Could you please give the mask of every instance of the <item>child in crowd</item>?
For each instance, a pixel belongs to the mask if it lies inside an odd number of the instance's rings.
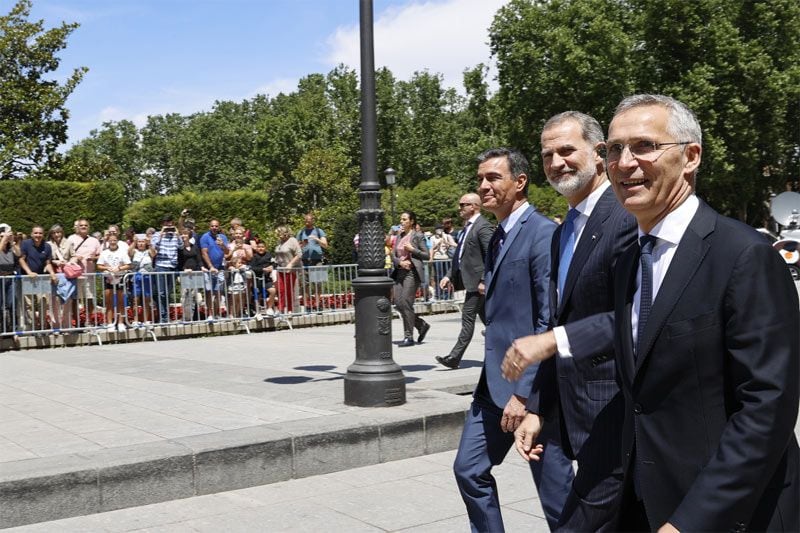
[[[151,325],[152,315],[151,301],[152,289],[152,281],[149,273],[153,271],[153,264],[152,260],[156,251],[150,246],[149,239],[146,234],[139,234],[134,237],[133,245],[129,247],[129,255],[131,259],[130,271],[136,272],[133,280],[134,310],[134,327],[142,324],[146,326]]]
[[[115,308],[116,310],[116,330],[124,333],[126,329],[125,320],[125,302],[123,286],[123,276],[125,271],[129,270],[131,261],[130,257],[118,245],[118,236],[114,234],[109,234],[107,242],[109,246],[101,252],[97,262],[97,270],[106,274],[104,281],[106,317],[107,328],[109,332],[115,331]]]
[[[276,290],[273,283],[273,268],[274,264],[272,256],[267,250],[266,245],[261,239],[256,241],[255,250],[250,264],[251,270],[255,278],[255,289],[254,293],[259,312],[256,316],[256,320],[262,318],[260,311],[265,305],[266,298],[266,316],[271,317],[276,314],[274,307],[276,294]]]

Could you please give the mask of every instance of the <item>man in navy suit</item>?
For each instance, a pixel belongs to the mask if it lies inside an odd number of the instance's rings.
[[[478,191],[484,208],[495,215],[499,224],[489,243],[483,283],[478,287],[485,295],[486,332],[484,365],[465,424],[454,466],[455,477],[467,508],[472,530],[499,532],[504,530],[495,480],[491,473],[492,467],[501,463],[513,443],[513,432],[524,417],[526,401],[536,374],[536,367],[528,368],[518,383],[513,384],[501,378],[500,365],[507,347],[518,337],[546,331],[550,319],[548,288],[550,264],[549,250],[555,224],[539,213],[527,201],[528,163],[522,154],[514,150],[497,147],[478,156]],[[573,477],[572,465],[560,448],[558,432],[544,429],[541,440],[548,446],[542,461],[531,461],[531,468],[548,524],[554,528],[566,500]]]
[[[784,263],[762,236],[750,227],[720,215],[693,194],[702,152],[702,133],[696,117],[683,103],[662,95],[634,95],[620,102],[609,127],[606,162],[612,186],[622,206],[636,217],[640,239],[619,257],[615,274],[614,340],[619,384],[625,398],[622,443],[624,481],[620,514],[620,530],[699,531],[800,531],[800,453],[794,431],[800,397],[800,339],[796,331],[800,320],[797,293]],[[590,361],[576,358],[577,367],[585,371]]]
[[[559,528],[571,531],[615,531],[618,495],[622,478],[621,445],[622,400],[615,378],[613,343],[613,269],[619,255],[636,240],[636,221],[619,204],[607,178],[603,162],[604,138],[602,129],[594,118],[574,110],[551,117],[545,124],[541,136],[541,151],[545,174],[552,187],[567,199],[570,209],[565,222],[556,230],[551,245],[550,303],[553,329],[541,335],[516,340],[511,350],[545,349],[559,356],[542,361],[526,406],[528,413],[515,433],[517,451],[527,460],[538,460],[533,445],[542,428],[543,419],[561,429],[564,452],[578,463],[578,471],[568,500],[562,513]],[[594,363],[584,373],[575,366],[573,354],[577,357],[591,357]]]

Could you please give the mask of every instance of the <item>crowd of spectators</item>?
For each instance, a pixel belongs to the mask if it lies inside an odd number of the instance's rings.
[[[130,326],[164,324],[176,319],[175,308],[179,298],[181,316],[185,321],[246,316],[260,318],[295,312],[302,291],[306,305],[314,286],[303,281],[302,269],[323,264],[328,244],[326,231],[315,226],[314,214],[306,214],[304,227],[295,234],[285,225],[274,230],[279,243],[271,254],[266,241],[244,226],[239,218],[231,219],[227,233],[217,219],[209,221],[208,232],[200,233],[185,209],[177,220],[170,214],[163,215],[159,228],[150,227],[141,232],[129,227],[123,233],[118,225],[111,225],[106,230],[93,232],[88,219],[75,220],[72,234],[67,237],[61,224],[52,226],[46,236],[44,227],[34,226],[28,235],[14,230],[7,224],[0,224],[0,332],[58,330],[77,326],[91,317],[110,331],[124,331]],[[32,279],[47,275],[38,282]],[[43,289],[44,279],[50,283]],[[38,290],[29,289],[34,283]]]

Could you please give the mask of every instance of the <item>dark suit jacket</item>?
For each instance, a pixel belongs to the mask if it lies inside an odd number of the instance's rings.
[[[548,287],[550,268],[550,242],[556,226],[551,220],[538,213],[533,207],[529,206],[505,238],[505,242],[495,263],[494,272],[488,270],[488,253],[485,277],[485,313],[486,317],[485,358],[476,396],[487,394],[482,388],[486,387],[493,403],[502,410],[514,393],[527,399],[537,369],[536,365],[529,366],[517,382],[511,383],[502,377],[500,369],[506,351],[515,338],[547,331],[550,317]]]
[[[461,258],[458,270],[454,272],[451,265],[446,275],[450,279],[456,290],[466,290],[470,292],[476,292],[479,284],[484,274],[484,263],[486,252],[494,229],[491,225],[483,216],[479,215],[470,229],[462,246]]]
[[[562,436],[562,443],[569,441],[569,450],[573,459],[580,457],[581,468],[591,468],[606,471],[614,465],[621,465],[618,450],[622,410],[607,409],[609,402],[619,391],[615,377],[613,342],[613,271],[617,259],[637,238],[636,220],[624,210],[609,186],[598,200],[586,224],[573,256],[565,283],[564,294],[559,305],[557,291],[559,260],[559,246],[563,225],[555,232],[551,246],[550,306],[553,311],[552,326],[566,326],[573,357],[593,359],[583,373],[572,358],[552,357],[541,364],[527,406],[527,410],[552,418],[552,414],[560,411],[561,419],[557,421],[567,433]],[[580,454],[585,442],[594,429],[592,455]]]
[[[759,530],[799,531],[798,448],[794,430],[798,410],[800,371],[800,314],[796,289],[783,261],[762,236],[748,226],[722,216],[702,202],[681,241],[657,295],[639,345],[639,355],[634,359],[630,318],[639,256],[639,245],[631,246],[618,261],[615,282],[615,341],[618,372],[625,399],[623,446],[627,476],[634,461],[644,504],[652,529],[668,521],[685,531]]]

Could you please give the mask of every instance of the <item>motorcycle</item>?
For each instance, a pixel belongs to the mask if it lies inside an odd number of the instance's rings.
[[[786,263],[794,280],[800,282],[800,193],[787,191],[772,198],[770,210],[772,217],[779,226],[779,231],[777,239],[772,246],[777,250]]]

